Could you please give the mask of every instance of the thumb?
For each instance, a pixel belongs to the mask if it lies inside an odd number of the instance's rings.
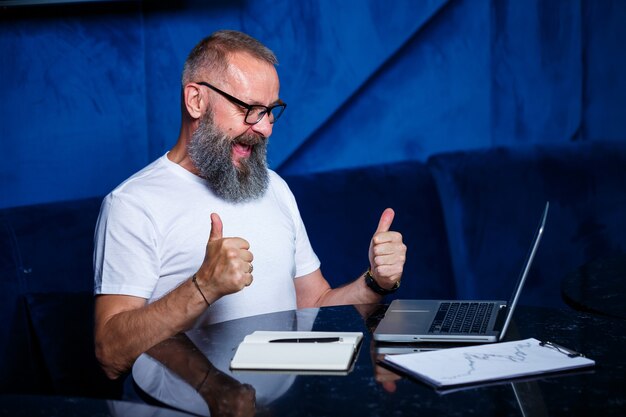
[[[221,219],[217,213],[211,213],[211,229],[209,238],[209,242],[217,240],[222,239],[223,233],[223,225]]]
[[[378,226],[375,233],[384,232],[390,231],[389,230],[394,219],[395,213],[393,209],[389,208],[388,208],[386,209],[385,209],[380,218]]]

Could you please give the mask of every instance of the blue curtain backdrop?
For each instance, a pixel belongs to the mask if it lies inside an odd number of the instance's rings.
[[[543,143],[607,140],[623,142],[626,122],[626,54],[622,53],[626,38],[626,2],[617,0],[421,0],[385,0],[215,1],[128,1],[12,7],[0,5],[0,143],[0,207],[5,207],[104,195],[125,178],[168,150],[177,139],[180,117],[180,73],[188,51],[203,37],[221,28],[244,30],[276,51],[280,61],[281,97],[290,105],[270,139],[270,166],[283,175],[413,159],[422,160],[444,151]]]

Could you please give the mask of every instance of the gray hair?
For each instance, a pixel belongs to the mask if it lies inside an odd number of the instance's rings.
[[[200,74],[205,71],[210,72],[221,72],[225,71],[228,65],[228,56],[233,53],[238,52],[245,52],[260,60],[264,61],[272,65],[277,65],[278,61],[275,55],[272,51],[257,40],[246,34],[238,31],[230,30],[221,30],[214,33],[200,41],[191,51],[184,65],[182,77],[182,82],[183,86],[190,82],[199,81]]]

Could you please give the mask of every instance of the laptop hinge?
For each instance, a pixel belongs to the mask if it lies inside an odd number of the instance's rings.
[[[501,305],[498,311],[494,325],[494,330],[501,331],[504,325],[506,318],[508,310],[509,309],[507,305]]]

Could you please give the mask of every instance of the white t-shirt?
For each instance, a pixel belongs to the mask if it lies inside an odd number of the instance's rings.
[[[213,323],[248,316],[297,308],[293,279],[310,273],[319,268],[320,263],[311,246],[294,198],[286,183],[275,172],[271,171],[268,189],[263,197],[252,202],[237,204],[227,202],[214,195],[204,180],[171,161],[164,155],[122,183],[104,199],[96,228],[94,257],[95,293],[132,295],[154,301],[191,277],[198,269],[203,261],[211,226],[210,214],[215,212],[222,218],[224,237],[239,237],[247,240],[254,257],[254,282],[241,291],[224,297],[212,304],[206,322]]]

